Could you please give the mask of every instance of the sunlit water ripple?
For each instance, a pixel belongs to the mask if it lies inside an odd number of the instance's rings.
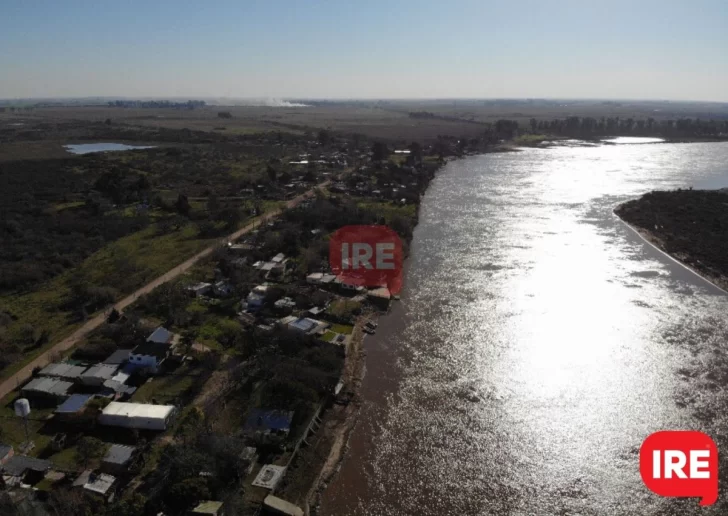
[[[363,387],[364,407],[341,472],[326,492],[322,509],[324,515],[413,515],[424,516],[510,514],[725,514],[728,504],[721,498],[716,506],[698,511],[697,500],[660,499],[645,490],[638,474],[638,448],[647,434],[662,429],[697,429],[709,432],[721,445],[728,442],[726,382],[728,378],[728,297],[647,245],[612,214],[615,205],[653,189],[728,187],[728,144],[659,144],[531,149],[516,153],[486,155],[450,163],[433,182],[422,205],[401,303],[381,322],[377,337],[367,339],[367,376]]]

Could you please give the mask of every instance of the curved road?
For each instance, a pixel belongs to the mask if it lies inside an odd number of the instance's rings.
[[[51,361],[51,357],[68,350],[105,322],[106,314],[102,312],[87,321],[70,335],[44,352],[0,384],[0,399],[4,397],[15,389],[31,376],[34,368],[45,366]],[[114,308],[120,312],[135,301],[139,296],[150,292],[157,287],[179,276],[188,270],[201,259],[211,254],[216,249],[217,244],[207,248],[153,280],[127,296],[115,304]],[[250,232],[261,222],[280,215],[284,210],[294,208],[304,200],[312,196],[316,188],[327,187],[330,181],[326,181],[287,202],[285,207],[276,209],[259,216],[246,226],[227,236],[224,240],[235,240]]]

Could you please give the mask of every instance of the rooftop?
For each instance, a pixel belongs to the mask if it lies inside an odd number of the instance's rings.
[[[30,470],[40,472],[44,472],[50,470],[52,466],[50,461],[29,457],[22,455],[15,455],[10,457],[6,463],[0,467],[3,473],[7,475],[19,477],[24,475],[26,471]]]
[[[111,415],[131,417],[143,417],[165,419],[171,412],[175,410],[175,407],[171,405],[160,405],[124,402],[110,402],[103,410],[103,415]]]
[[[45,377],[40,378],[36,378],[32,380],[21,389],[23,391],[50,394],[59,396],[63,396],[67,395],[68,391],[73,385],[72,383],[55,378]]]
[[[217,501],[203,501],[190,511],[194,514],[217,515],[223,506],[223,502]]]
[[[54,363],[48,365],[38,373],[41,376],[53,376],[65,378],[78,378],[86,369],[86,367],[74,365],[66,363]]]
[[[72,484],[76,487],[82,486],[85,489],[105,496],[112,487],[116,480],[114,476],[106,474],[97,474],[89,470],[85,470]]]
[[[278,466],[269,464],[263,466],[252,483],[253,486],[269,489],[274,489],[284,474],[286,468],[283,466]]]
[[[269,494],[264,500],[264,506],[269,508],[275,511],[279,514],[283,514],[289,516],[304,516],[303,510],[299,507],[278,497]]]
[[[72,394],[67,400],[57,407],[54,413],[61,414],[74,414],[83,409],[89,400],[93,398],[93,395],[85,394]]]
[[[113,444],[109,449],[102,462],[120,465],[125,465],[132,457],[136,449],[135,447],[116,444]]]
[[[160,326],[161,327],[156,328],[152,334],[147,338],[147,342],[162,343],[167,343],[171,341],[173,337],[173,333],[169,331],[165,328]]]
[[[103,361],[104,364],[111,365],[119,365],[127,361],[130,354],[130,350],[120,349],[111,354],[108,358]]]
[[[114,376],[118,368],[118,365],[104,364],[98,364],[91,367],[79,376],[82,378],[99,378],[105,380],[109,379]]]
[[[253,409],[247,419],[243,429],[250,431],[270,430],[279,431],[289,431],[294,412],[292,411],[275,410]]]
[[[170,349],[170,345],[165,342],[157,342],[147,341],[135,347],[131,353],[135,355],[153,356],[159,359],[166,357]]]

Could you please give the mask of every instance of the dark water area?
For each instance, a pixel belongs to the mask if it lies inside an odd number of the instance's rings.
[[[719,449],[728,450],[728,296],[644,242],[611,212],[616,205],[654,189],[728,187],[728,143],[555,147],[473,157],[446,165],[424,196],[401,300],[381,322],[376,336],[366,338],[367,374],[362,388],[363,408],[340,472],[324,494],[321,511],[325,516],[366,515],[471,516],[497,514],[728,514],[728,494],[710,508],[698,508],[698,499],[665,499],[648,492],[639,477],[638,450],[646,435],[662,429],[704,430],[718,442]],[[722,477],[728,472],[728,462],[721,457]]]
[[[83,154],[114,151],[121,151],[153,148],[155,146],[138,146],[116,143],[91,143],[87,144],[70,144],[64,146],[69,153],[76,154]]]

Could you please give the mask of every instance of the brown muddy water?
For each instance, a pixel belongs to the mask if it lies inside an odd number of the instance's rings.
[[[694,429],[708,432],[723,450],[728,450],[728,296],[648,245],[611,213],[617,204],[653,189],[728,187],[728,143],[562,147],[474,157],[448,164],[432,184],[423,202],[401,301],[381,323],[376,336],[366,338],[367,373],[362,390],[364,405],[341,470],[324,494],[320,513],[327,516],[390,515],[435,516],[517,515],[728,514],[728,494],[710,508],[699,509],[697,500],[662,499],[645,490],[639,476],[638,449],[645,436],[660,429]],[[721,477],[728,479],[728,461],[721,459]]]

